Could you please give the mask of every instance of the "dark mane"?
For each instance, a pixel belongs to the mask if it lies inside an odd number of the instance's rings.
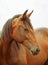
[[[13,16],[12,20],[19,17],[20,16],[22,15],[20,14]]]
[[[12,20],[19,17],[21,15],[15,15],[13,18],[9,19],[8,20],[4,25],[3,28],[1,36],[1,38],[4,40],[5,35],[7,37],[8,36],[9,37],[10,36],[9,33],[12,32]]]
[[[10,18],[4,25],[2,31],[1,37],[4,41],[4,37],[8,37],[6,36],[10,37],[9,36],[10,31],[12,31],[11,27],[12,29],[11,20]]]
[[[11,43],[15,43],[17,47],[16,50],[18,50],[18,44],[14,39],[13,41],[11,37],[10,39],[10,32],[12,32],[12,20],[19,17],[21,15],[16,15],[12,18],[8,19],[8,21],[4,24],[1,35],[1,40],[0,44],[1,42],[0,49],[0,65],[2,65],[2,61],[1,63],[2,59],[1,61],[2,55],[4,56],[4,54],[3,53],[7,54],[6,55],[6,61],[8,57],[10,57],[8,53],[11,51],[9,50],[10,48]],[[4,49],[2,48],[6,48],[5,49]],[[5,51],[4,53],[3,50]],[[4,45],[5,43],[5,47]],[[9,43],[9,44],[8,45],[8,43]],[[6,46],[7,46],[8,47],[6,47]],[[17,53],[17,52],[16,51],[16,53]]]

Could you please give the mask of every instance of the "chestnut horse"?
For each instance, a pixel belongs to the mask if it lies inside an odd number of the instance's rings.
[[[35,55],[37,55],[39,51],[39,48],[38,43],[34,34],[34,31],[31,25],[30,20],[29,18],[33,11],[31,13],[27,14],[27,10],[28,11],[27,9],[22,15],[17,15],[14,17],[10,19],[4,24],[1,36],[0,47],[0,65],[27,65],[27,57],[26,59],[27,55],[26,56],[27,52],[28,51],[31,56],[32,54]]]
[[[27,52],[26,53],[27,57],[26,55],[27,59],[27,64],[30,65],[48,65],[48,29],[46,28],[41,28],[34,31],[33,26],[32,29],[32,34],[34,34],[34,36],[33,35],[31,36],[32,40],[33,43],[33,39],[35,39],[36,37],[36,40],[38,43],[40,49],[40,53],[35,56],[31,55],[28,50],[27,48],[26,50]],[[29,26],[28,27],[30,30]],[[35,36],[35,38],[33,37]],[[37,44],[37,43],[36,42],[36,44]]]

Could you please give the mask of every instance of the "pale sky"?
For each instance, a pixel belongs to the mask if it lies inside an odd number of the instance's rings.
[[[17,14],[22,14],[27,8],[29,11],[30,13],[33,9],[34,11],[30,18],[31,20],[31,22],[34,28],[44,27],[48,27],[48,0],[0,0],[0,30],[2,30],[2,28],[5,22],[10,18]]]

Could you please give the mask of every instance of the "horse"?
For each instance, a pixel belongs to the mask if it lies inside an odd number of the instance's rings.
[[[19,15],[16,15],[12,18],[11,18],[4,24],[1,35],[1,38],[0,43],[1,41],[0,47],[0,51],[1,49],[0,54],[0,58],[1,56],[0,61],[0,65],[27,65],[27,57],[26,59],[27,55],[26,56],[27,49],[31,55],[34,54],[32,55],[37,55],[38,54],[40,50],[38,44],[38,43],[34,34],[34,31],[30,22],[29,16],[30,17],[33,11],[31,13],[27,14],[27,10],[28,11],[27,9],[23,14]]]

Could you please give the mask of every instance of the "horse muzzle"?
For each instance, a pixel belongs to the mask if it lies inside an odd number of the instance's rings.
[[[30,47],[31,54],[36,55],[39,53],[40,49],[38,48],[39,47],[34,46]]]

